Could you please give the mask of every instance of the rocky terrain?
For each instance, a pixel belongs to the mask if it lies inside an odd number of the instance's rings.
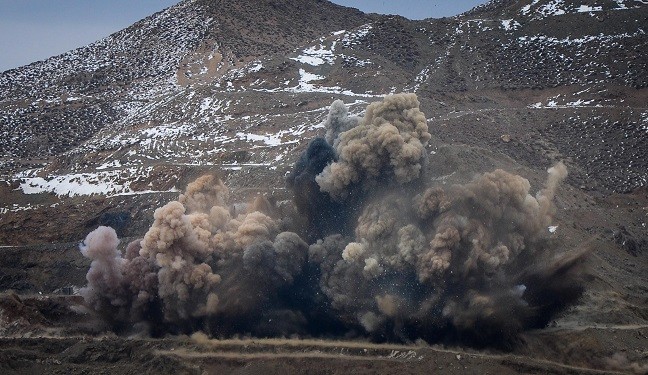
[[[295,369],[320,370],[324,360],[337,372],[380,370],[414,374],[434,367],[449,373],[478,372],[588,373],[595,370],[646,373],[648,357],[648,46],[648,3],[638,0],[494,0],[456,17],[416,21],[394,16],[368,15],[324,1],[257,0],[253,1],[186,0],[91,45],[0,74],[0,291],[0,355],[3,372],[34,373],[59,366],[61,373],[78,373],[101,368],[107,371],[239,371],[243,373],[279,372]],[[331,102],[340,98],[354,115],[362,115],[367,104],[397,92],[416,92],[429,127],[427,176],[441,184],[466,183],[477,174],[501,168],[529,179],[534,192],[540,188],[548,167],[563,160],[570,173],[555,199],[558,208],[551,238],[567,249],[589,246],[587,287],[581,299],[546,329],[528,332],[512,353],[483,352],[413,343],[406,347],[356,347],[356,343],[213,342],[183,337],[158,340],[101,336],[82,324],[92,316],[66,306],[81,304],[75,292],[85,284],[89,261],[81,256],[77,244],[99,224],[114,227],[123,242],[143,236],[153,221],[153,210],[178,196],[188,183],[204,173],[218,173],[240,203],[262,194],[279,201],[292,199],[284,180],[310,139],[322,135]],[[83,362],[95,355],[96,366]]]

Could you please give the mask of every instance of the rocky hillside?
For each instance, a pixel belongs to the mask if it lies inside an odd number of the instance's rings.
[[[569,171],[567,182],[556,196],[556,224],[548,228],[550,239],[566,249],[590,247],[588,287],[582,299],[549,329],[527,339],[550,360],[562,355],[572,364],[589,365],[592,353],[623,351],[630,360],[645,358],[645,337],[633,335],[648,325],[648,231],[648,4],[642,0],[493,0],[457,17],[416,21],[394,16],[369,15],[322,0],[184,0],[94,44],[0,74],[0,289],[23,293],[62,293],[84,285],[89,262],[79,254],[77,244],[98,225],[111,225],[124,240],[142,237],[153,220],[153,210],[177,196],[187,183],[206,172],[217,172],[232,191],[233,199],[242,202],[261,194],[280,205],[292,199],[284,181],[311,138],[323,135],[330,104],[340,98],[352,114],[362,115],[368,103],[398,92],[416,92],[429,126],[427,177],[440,185],[470,181],[475,174],[499,168],[524,176],[537,192],[550,165],[563,160]],[[624,340],[612,342],[611,328]]]
[[[333,97],[361,105],[373,97],[400,91],[415,91],[422,100],[425,112],[440,125],[455,122],[479,124],[478,111],[502,128],[504,122],[516,123],[515,129],[495,130],[519,133],[506,144],[482,138],[468,139],[474,132],[443,134],[444,125],[438,131],[439,140],[492,147],[529,165],[548,163],[551,159],[568,158],[573,164],[572,183],[603,192],[627,192],[646,185],[645,149],[640,146],[646,135],[645,89],[647,84],[646,7],[641,1],[492,1],[458,17],[436,20],[412,21],[397,17],[372,17],[326,2],[259,1],[255,7],[224,1],[184,1],[92,45],[0,74],[0,126],[3,136],[1,167],[7,181],[23,176],[53,178],[63,173],[94,172],[97,167],[127,165],[132,168],[202,159],[202,163],[212,163],[220,145],[242,140],[241,149],[249,149],[255,138],[283,132],[289,137],[297,130],[283,125],[293,117],[298,127],[322,114]],[[248,157],[253,164],[268,163],[278,155]],[[268,128],[247,132],[254,122]]]
[[[128,28],[88,46],[24,67],[3,72],[0,76],[2,118],[1,131],[8,136],[3,141],[3,158],[41,158],[58,155],[78,145],[106,126],[118,123],[128,126],[133,122],[125,119],[130,114],[145,110],[146,104],[177,92],[180,87],[201,82],[211,82],[214,78],[235,67],[240,67],[257,57],[289,51],[333,30],[355,27],[369,20],[365,15],[325,2],[310,2],[297,3],[286,1],[259,1],[253,8],[241,2],[215,1],[183,1],[177,5],[140,21]],[[320,17],[309,17],[316,11],[320,13]]]
[[[205,171],[218,171],[240,200],[262,192],[287,200],[283,179],[311,137],[321,134],[331,101],[341,98],[353,114],[361,114],[368,103],[390,93],[416,92],[431,129],[429,176],[448,182],[466,181],[476,173],[501,167],[523,174],[537,187],[546,167],[563,159],[571,172],[559,215],[569,245],[597,236],[629,260],[616,264],[609,253],[598,254],[607,273],[627,276],[633,274],[632,258],[646,255],[646,188],[648,184],[648,5],[639,0],[495,0],[453,18],[412,21],[401,17],[369,15],[324,1],[257,0],[253,2],[186,0],[91,45],[20,68],[0,73],[0,180],[0,250],[7,255],[0,287],[29,291],[50,291],[69,284],[80,285],[87,267],[75,252],[76,243],[98,224],[112,225],[122,237],[141,236],[151,222],[154,208],[174,197],[189,181]],[[625,279],[599,275],[601,285],[622,285]],[[32,268],[62,267],[66,272],[34,272]],[[642,292],[634,292],[622,301],[635,305]],[[648,309],[644,302],[637,309],[644,320]],[[46,256],[51,248],[62,254],[59,259]],[[645,289],[646,280],[635,281]]]

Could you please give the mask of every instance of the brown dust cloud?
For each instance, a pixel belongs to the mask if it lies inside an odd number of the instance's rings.
[[[366,338],[374,341],[452,343],[481,347],[510,347],[523,330],[542,327],[583,293],[582,266],[585,252],[558,248],[547,231],[556,209],[552,200],[568,172],[561,162],[549,168],[544,186],[534,194],[527,179],[500,169],[480,175],[464,185],[441,185],[425,177],[427,158],[426,147],[432,136],[415,94],[397,94],[368,105],[364,117],[351,116],[341,101],[332,102],[327,120],[325,137],[311,140],[285,181],[293,196],[291,203],[277,206],[262,196],[247,204],[245,213],[235,209],[228,189],[216,175],[206,175],[189,184],[183,194],[155,211],[153,224],[142,238],[123,246],[111,227],[98,227],[80,244],[81,253],[92,261],[81,295],[109,329],[122,334],[146,334],[155,337],[201,331],[215,338],[238,336],[273,337]]]

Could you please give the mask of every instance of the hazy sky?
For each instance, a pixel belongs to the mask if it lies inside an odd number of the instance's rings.
[[[178,2],[177,0],[0,0],[0,71],[24,65],[56,55],[91,43],[126,27],[143,18]],[[333,0],[334,3],[357,8],[365,12],[389,14],[399,14],[411,19],[436,18],[459,14],[487,0],[409,0],[405,1],[393,0],[389,1],[377,0]]]

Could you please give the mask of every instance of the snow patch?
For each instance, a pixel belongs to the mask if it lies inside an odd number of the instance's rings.
[[[29,194],[52,193],[62,197],[65,196],[69,197],[95,195],[104,195],[108,197],[122,195],[128,195],[156,193],[161,191],[133,191],[130,186],[132,176],[139,176],[150,173],[152,169],[150,167],[145,169],[131,168],[119,170],[104,171],[93,173],[78,173],[54,176],[50,176],[46,178],[40,177],[27,177],[36,171],[26,171],[14,177],[21,182],[17,190],[21,190],[25,194]],[[173,189],[163,192],[178,192],[174,187]]]
[[[594,6],[594,7],[586,5],[580,5],[580,7],[575,10],[580,13],[591,12],[595,12],[602,11],[602,6]]]
[[[554,0],[543,5],[538,8],[537,12],[544,17],[553,16],[557,16],[566,14],[564,7],[564,0]]]
[[[531,16],[531,18],[537,20],[553,16],[559,16],[567,14],[603,12],[603,6],[586,4],[576,5],[567,3],[563,0],[551,0],[543,4],[538,5],[539,0],[535,0],[531,3],[521,8],[520,13],[526,16]],[[644,0],[614,0],[616,7],[609,10],[617,10],[636,9],[641,6],[636,3],[644,4],[648,4],[648,1]]]
[[[200,105],[200,110],[202,114],[205,110],[209,109],[213,101],[213,99],[209,97],[203,99]]]
[[[514,19],[509,19],[505,20],[501,20],[501,25],[504,30],[509,31],[514,30],[522,26],[521,25],[518,21],[516,21],[512,20]]]
[[[57,176],[49,180],[39,177],[27,178],[21,183],[19,188],[25,194],[53,193],[59,196],[76,196],[83,195],[104,194],[104,195],[121,193],[129,190],[123,185],[112,182],[105,182],[99,179],[97,174],[89,174],[76,174],[61,176]]]
[[[345,33],[341,41],[342,45],[346,48],[352,47],[360,44],[365,37],[369,34],[373,27],[373,24],[366,24],[359,27],[355,31]]]
[[[186,124],[179,125],[177,124],[167,124],[142,130],[140,134],[146,138],[171,138],[189,134],[191,130],[193,130],[194,126]]]
[[[272,147],[278,146],[282,144],[281,135],[280,133],[274,134],[256,135],[258,134],[243,133],[239,132],[235,135],[240,139],[252,142],[262,142],[266,145]]]
[[[325,64],[332,65],[335,61],[335,56],[332,50],[328,49],[323,45],[321,44],[317,46],[313,46],[303,50],[301,55],[291,59],[308,65],[315,66],[319,66]]]
[[[100,170],[111,169],[119,168],[122,166],[119,160],[111,160],[113,161],[107,162],[97,167],[96,166],[96,170]]]
[[[254,61],[248,68],[248,72],[250,72],[254,73],[259,72],[262,68],[263,70],[263,65],[261,62],[257,61]]]

